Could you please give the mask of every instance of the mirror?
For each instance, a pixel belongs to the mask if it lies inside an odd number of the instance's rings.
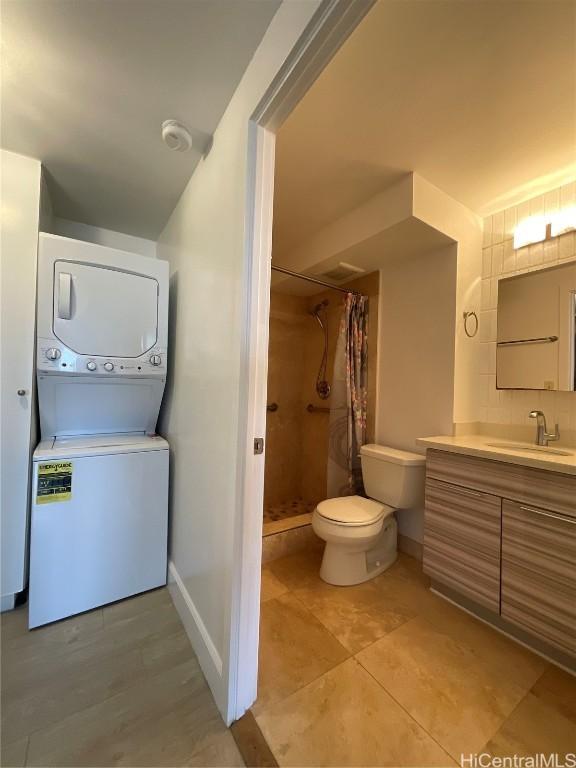
[[[498,290],[497,325],[497,349],[496,364],[498,389],[522,389],[575,391],[576,387],[576,261],[538,270],[499,280]]]

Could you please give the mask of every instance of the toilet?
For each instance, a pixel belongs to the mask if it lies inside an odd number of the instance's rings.
[[[312,516],[312,528],[317,535],[326,542],[320,573],[321,578],[329,584],[343,586],[358,584],[373,578],[391,566],[397,558],[397,525],[394,515],[395,510],[422,507],[424,500],[425,457],[414,453],[374,444],[367,444],[360,449],[363,483],[369,499],[355,495],[328,499],[319,503]]]

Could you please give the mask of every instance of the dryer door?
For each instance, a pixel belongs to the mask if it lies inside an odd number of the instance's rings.
[[[53,329],[55,336],[70,349],[79,354],[109,357],[137,358],[152,348],[157,341],[158,321],[158,284],[155,279],[119,270],[89,264],[66,261],[56,261],[54,272]]]

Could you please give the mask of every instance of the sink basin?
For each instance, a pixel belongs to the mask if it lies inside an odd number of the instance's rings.
[[[491,447],[512,449],[520,451],[537,452],[546,454],[550,454],[562,456],[572,456],[573,452],[545,446],[532,445],[528,445],[524,443],[502,442],[493,442],[485,444]]]

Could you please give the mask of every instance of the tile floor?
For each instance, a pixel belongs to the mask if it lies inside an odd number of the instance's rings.
[[[484,751],[497,755],[576,752],[576,679],[429,592],[418,561],[403,555],[388,572],[365,584],[347,588],[331,587],[318,578],[321,552],[313,549],[269,562],[263,567],[259,696],[252,712],[279,766],[413,766],[458,764],[461,756]]]
[[[2,701],[2,766],[236,766],[244,765],[233,738],[221,719],[182,626],[167,589],[161,589],[29,632],[25,606],[1,616]]]

